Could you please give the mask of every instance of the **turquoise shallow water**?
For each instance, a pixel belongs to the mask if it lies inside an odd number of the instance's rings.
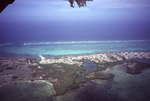
[[[124,101],[150,101],[150,75],[149,77],[150,73],[150,69],[146,69],[142,71],[142,73],[135,75],[130,74],[126,73],[126,68],[124,67],[116,66],[111,70],[106,73],[111,73],[115,75],[113,81],[114,79],[114,83],[111,86],[110,92],[116,93],[119,100]]]
[[[57,56],[62,55],[68,55],[85,54],[101,53],[106,52],[122,52],[129,51],[127,52],[136,51],[150,51],[150,40],[122,40],[124,41],[118,40],[114,40],[116,41],[79,41],[61,42],[35,42],[17,43],[0,43],[0,57],[9,56],[7,57],[22,55],[22,56],[27,55],[25,56],[31,55],[35,56],[44,55],[53,55]]]

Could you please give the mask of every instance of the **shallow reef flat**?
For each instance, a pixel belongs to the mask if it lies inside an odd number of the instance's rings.
[[[143,74],[147,78],[148,73],[142,72],[149,69],[150,63],[147,62],[137,61],[138,59],[145,60],[149,60],[150,56],[150,52],[124,52],[122,53],[106,53],[86,55],[73,57],[69,57],[53,59],[47,59],[42,56],[42,60],[26,58],[0,59],[0,94],[4,101],[15,101],[26,100],[33,101],[34,98],[37,101],[98,101],[95,99],[103,99],[103,101],[109,101],[107,100],[118,101],[127,101],[130,99],[123,100],[123,96],[127,97],[127,96],[117,94],[120,92],[124,94],[125,92],[121,92],[120,89],[116,88],[116,82],[118,82],[120,87],[124,87],[122,83],[121,78],[125,79],[124,83],[130,81],[130,78],[125,78],[127,74],[131,76],[138,75],[142,75],[137,77],[141,79]],[[91,61],[95,64],[96,68],[92,69],[87,69],[92,67],[93,65],[86,67],[88,65],[84,60]],[[138,82],[139,86],[143,86],[141,82]],[[122,71],[124,75],[120,74]],[[10,90],[12,92],[7,92]],[[128,93],[127,89],[126,93]],[[111,89],[111,91],[108,90]],[[143,97],[140,98],[143,99]],[[92,62],[87,62],[90,63]],[[119,72],[114,72],[117,71]]]
[[[51,99],[51,96],[55,94],[55,92],[52,85],[49,83],[43,80],[36,80],[32,82],[30,81],[20,81],[12,83],[5,84],[1,89],[0,91],[0,95],[1,101],[47,101]]]

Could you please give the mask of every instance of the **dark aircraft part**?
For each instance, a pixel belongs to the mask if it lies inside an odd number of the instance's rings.
[[[83,7],[86,6],[86,1],[94,1],[92,0],[67,0],[70,2],[70,6],[73,7],[74,7],[73,4],[74,6],[74,1],[76,1],[76,3],[77,3],[79,7]]]
[[[80,8],[82,5],[82,7],[86,6],[86,0],[75,0]]]
[[[70,6],[74,8],[74,6],[73,3],[74,5],[74,0],[69,0],[70,4]]]
[[[0,13],[6,8],[8,4],[12,4],[15,0],[0,0]]]

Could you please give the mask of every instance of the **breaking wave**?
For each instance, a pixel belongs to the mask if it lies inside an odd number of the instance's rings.
[[[57,44],[84,44],[97,43],[117,43],[122,42],[120,43],[125,42],[138,42],[149,41],[147,40],[116,40],[112,41],[73,41],[59,42],[39,42],[27,43],[23,43],[23,45],[44,45]]]
[[[5,46],[12,45],[12,43],[0,43],[0,46]]]

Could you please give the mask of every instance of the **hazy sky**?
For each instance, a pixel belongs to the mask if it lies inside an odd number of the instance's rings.
[[[150,39],[150,0],[93,0],[93,2],[87,2],[87,7],[79,8],[75,3],[75,8],[71,8],[68,1],[60,0],[16,0],[13,4],[8,6],[0,15],[0,41],[14,41],[19,40],[26,41],[30,41],[34,40],[35,41],[40,39],[44,41],[61,40],[100,40],[105,39],[109,40],[118,39]]]
[[[16,1],[12,4],[14,5],[9,5],[0,16],[2,20],[10,17],[14,19],[18,18],[21,19],[45,19],[51,20],[51,19],[55,20],[60,19],[139,19],[149,19],[150,15],[149,10],[150,12],[150,0],[95,0],[92,2],[87,2],[88,7],[80,8],[75,3],[75,7],[74,9],[70,7],[70,5],[68,1],[60,0],[14,0]]]

